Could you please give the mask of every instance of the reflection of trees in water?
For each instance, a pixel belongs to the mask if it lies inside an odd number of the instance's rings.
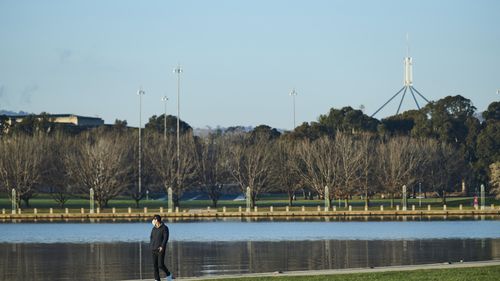
[[[416,264],[464,260],[486,260],[500,256],[493,255],[491,250],[492,240],[486,239],[485,247],[481,248],[481,240],[423,240],[405,241],[401,240],[389,241],[343,240],[263,242],[255,241],[241,242],[181,243],[175,249],[181,251],[182,255],[190,258],[182,264],[177,272],[179,276],[215,274],[225,274],[251,272],[271,272],[278,271],[353,268],[360,267],[377,267],[391,265]]]
[[[70,279],[77,280],[104,280],[129,279],[129,273],[133,273],[132,277],[138,278],[139,260],[139,250],[135,243],[123,246],[120,244],[0,244],[0,251],[2,255],[0,258],[0,280],[66,280]]]
[[[500,259],[500,239],[493,240],[489,239],[465,240],[455,239],[451,240],[375,241],[357,240],[295,241],[263,242],[258,241],[232,242],[173,242],[168,244],[167,265],[178,277],[256,272],[349,268],[408,264],[417,264],[464,260],[464,261]],[[117,280],[147,278],[152,278],[152,263],[148,243],[129,243],[77,244],[12,244],[0,243],[0,280],[60,280],[64,279],[87,280]]]

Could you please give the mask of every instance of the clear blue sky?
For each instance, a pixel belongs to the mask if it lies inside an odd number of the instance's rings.
[[[195,127],[267,124],[274,127],[288,129],[292,128],[292,100],[288,93],[294,86],[297,91],[297,123],[313,121],[332,107],[339,108],[348,105],[357,108],[362,104],[369,115],[403,86],[403,59],[406,54],[406,32],[410,35],[410,53],[414,61],[414,86],[429,99],[436,100],[445,96],[460,94],[470,99],[481,112],[491,102],[500,99],[496,92],[500,87],[500,1],[491,0],[359,1],[231,0],[126,1],[122,0],[48,1],[0,0],[0,109],[34,112],[67,113],[103,117],[108,124],[123,118],[136,127],[139,117],[137,89],[142,85],[147,94],[143,99],[143,120],[152,115],[163,113],[162,95],[169,96],[168,111],[175,114],[176,94],[176,78],[171,70],[180,62],[184,69],[181,88],[181,118]],[[397,105],[396,100],[375,117],[380,118],[395,113]],[[403,109],[415,108],[413,101],[407,96]]]

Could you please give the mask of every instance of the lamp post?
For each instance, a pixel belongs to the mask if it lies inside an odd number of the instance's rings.
[[[164,139],[166,142],[167,121],[166,123],[167,113],[167,103],[168,99],[167,96],[165,96],[161,99],[164,103]]]
[[[12,214],[16,214],[17,208],[17,198],[16,191],[13,187],[12,191],[11,200]]]
[[[288,94],[291,96],[292,96],[293,102],[293,128],[294,130],[296,126],[295,111],[295,98],[297,95],[297,91],[296,93],[295,89],[291,89],[293,90]]]
[[[180,182],[180,80],[181,74],[183,71],[179,63],[178,66],[174,69],[174,73],[178,74],[177,75],[177,185],[179,188]]]
[[[141,88],[137,93],[139,96],[139,136],[138,161],[138,191],[140,196],[142,189],[141,183],[142,185],[142,171],[141,167],[142,161],[142,139],[141,135],[142,119],[142,96],[145,95],[145,91]]]
[[[419,207],[421,207],[422,195],[421,187],[421,183],[419,181]]]
[[[90,213],[94,213],[95,203],[95,193],[93,188],[90,188],[89,193],[90,203],[89,201],[90,205]]]

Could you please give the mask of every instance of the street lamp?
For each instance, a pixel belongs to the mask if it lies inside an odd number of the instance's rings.
[[[168,99],[167,96],[165,96],[161,99],[164,103],[164,138],[166,142],[166,132],[167,124],[166,120],[167,116],[167,103]]]
[[[139,146],[138,157],[139,155],[138,164],[138,189],[140,195],[141,191],[141,187],[142,181],[141,182],[142,174],[141,164],[142,154],[142,140],[141,136],[142,118],[142,96],[145,95],[145,91],[141,87],[137,93],[139,96]]]
[[[173,73],[177,74],[177,181],[178,187],[180,184],[180,133],[180,80],[181,74],[183,71],[179,63],[178,66],[174,69]]]
[[[295,89],[291,89],[293,90],[289,93],[290,97],[291,95],[293,99],[293,128],[294,130],[296,126],[295,113],[295,98],[297,95],[297,91],[296,93]]]

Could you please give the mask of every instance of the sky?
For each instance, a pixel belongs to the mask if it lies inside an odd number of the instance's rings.
[[[139,124],[139,97],[136,90],[143,88],[142,107],[143,125],[150,116],[164,114],[163,96],[167,96],[167,114],[177,115],[177,77],[172,71],[179,63],[183,69],[180,82],[180,117],[195,128],[242,125],[253,126],[263,124],[282,129],[291,129],[293,125],[293,102],[289,92],[296,88],[296,125],[315,120],[330,109],[348,106],[359,108],[363,105],[365,113],[370,115],[403,86],[403,62],[409,44],[409,54],[413,59],[414,87],[431,101],[450,95],[461,95],[471,100],[479,111],[484,111],[491,102],[500,100],[500,15],[500,0],[428,0],[414,1],[392,0],[365,1],[357,0],[247,0],[184,0],[180,1],[74,0],[0,0],[0,109],[15,111],[65,113],[101,117],[108,123],[114,123],[115,119],[126,120],[131,127]],[[394,100],[374,117],[379,119],[396,113],[399,101]],[[403,102],[402,110],[415,109],[416,105],[410,95]]]

